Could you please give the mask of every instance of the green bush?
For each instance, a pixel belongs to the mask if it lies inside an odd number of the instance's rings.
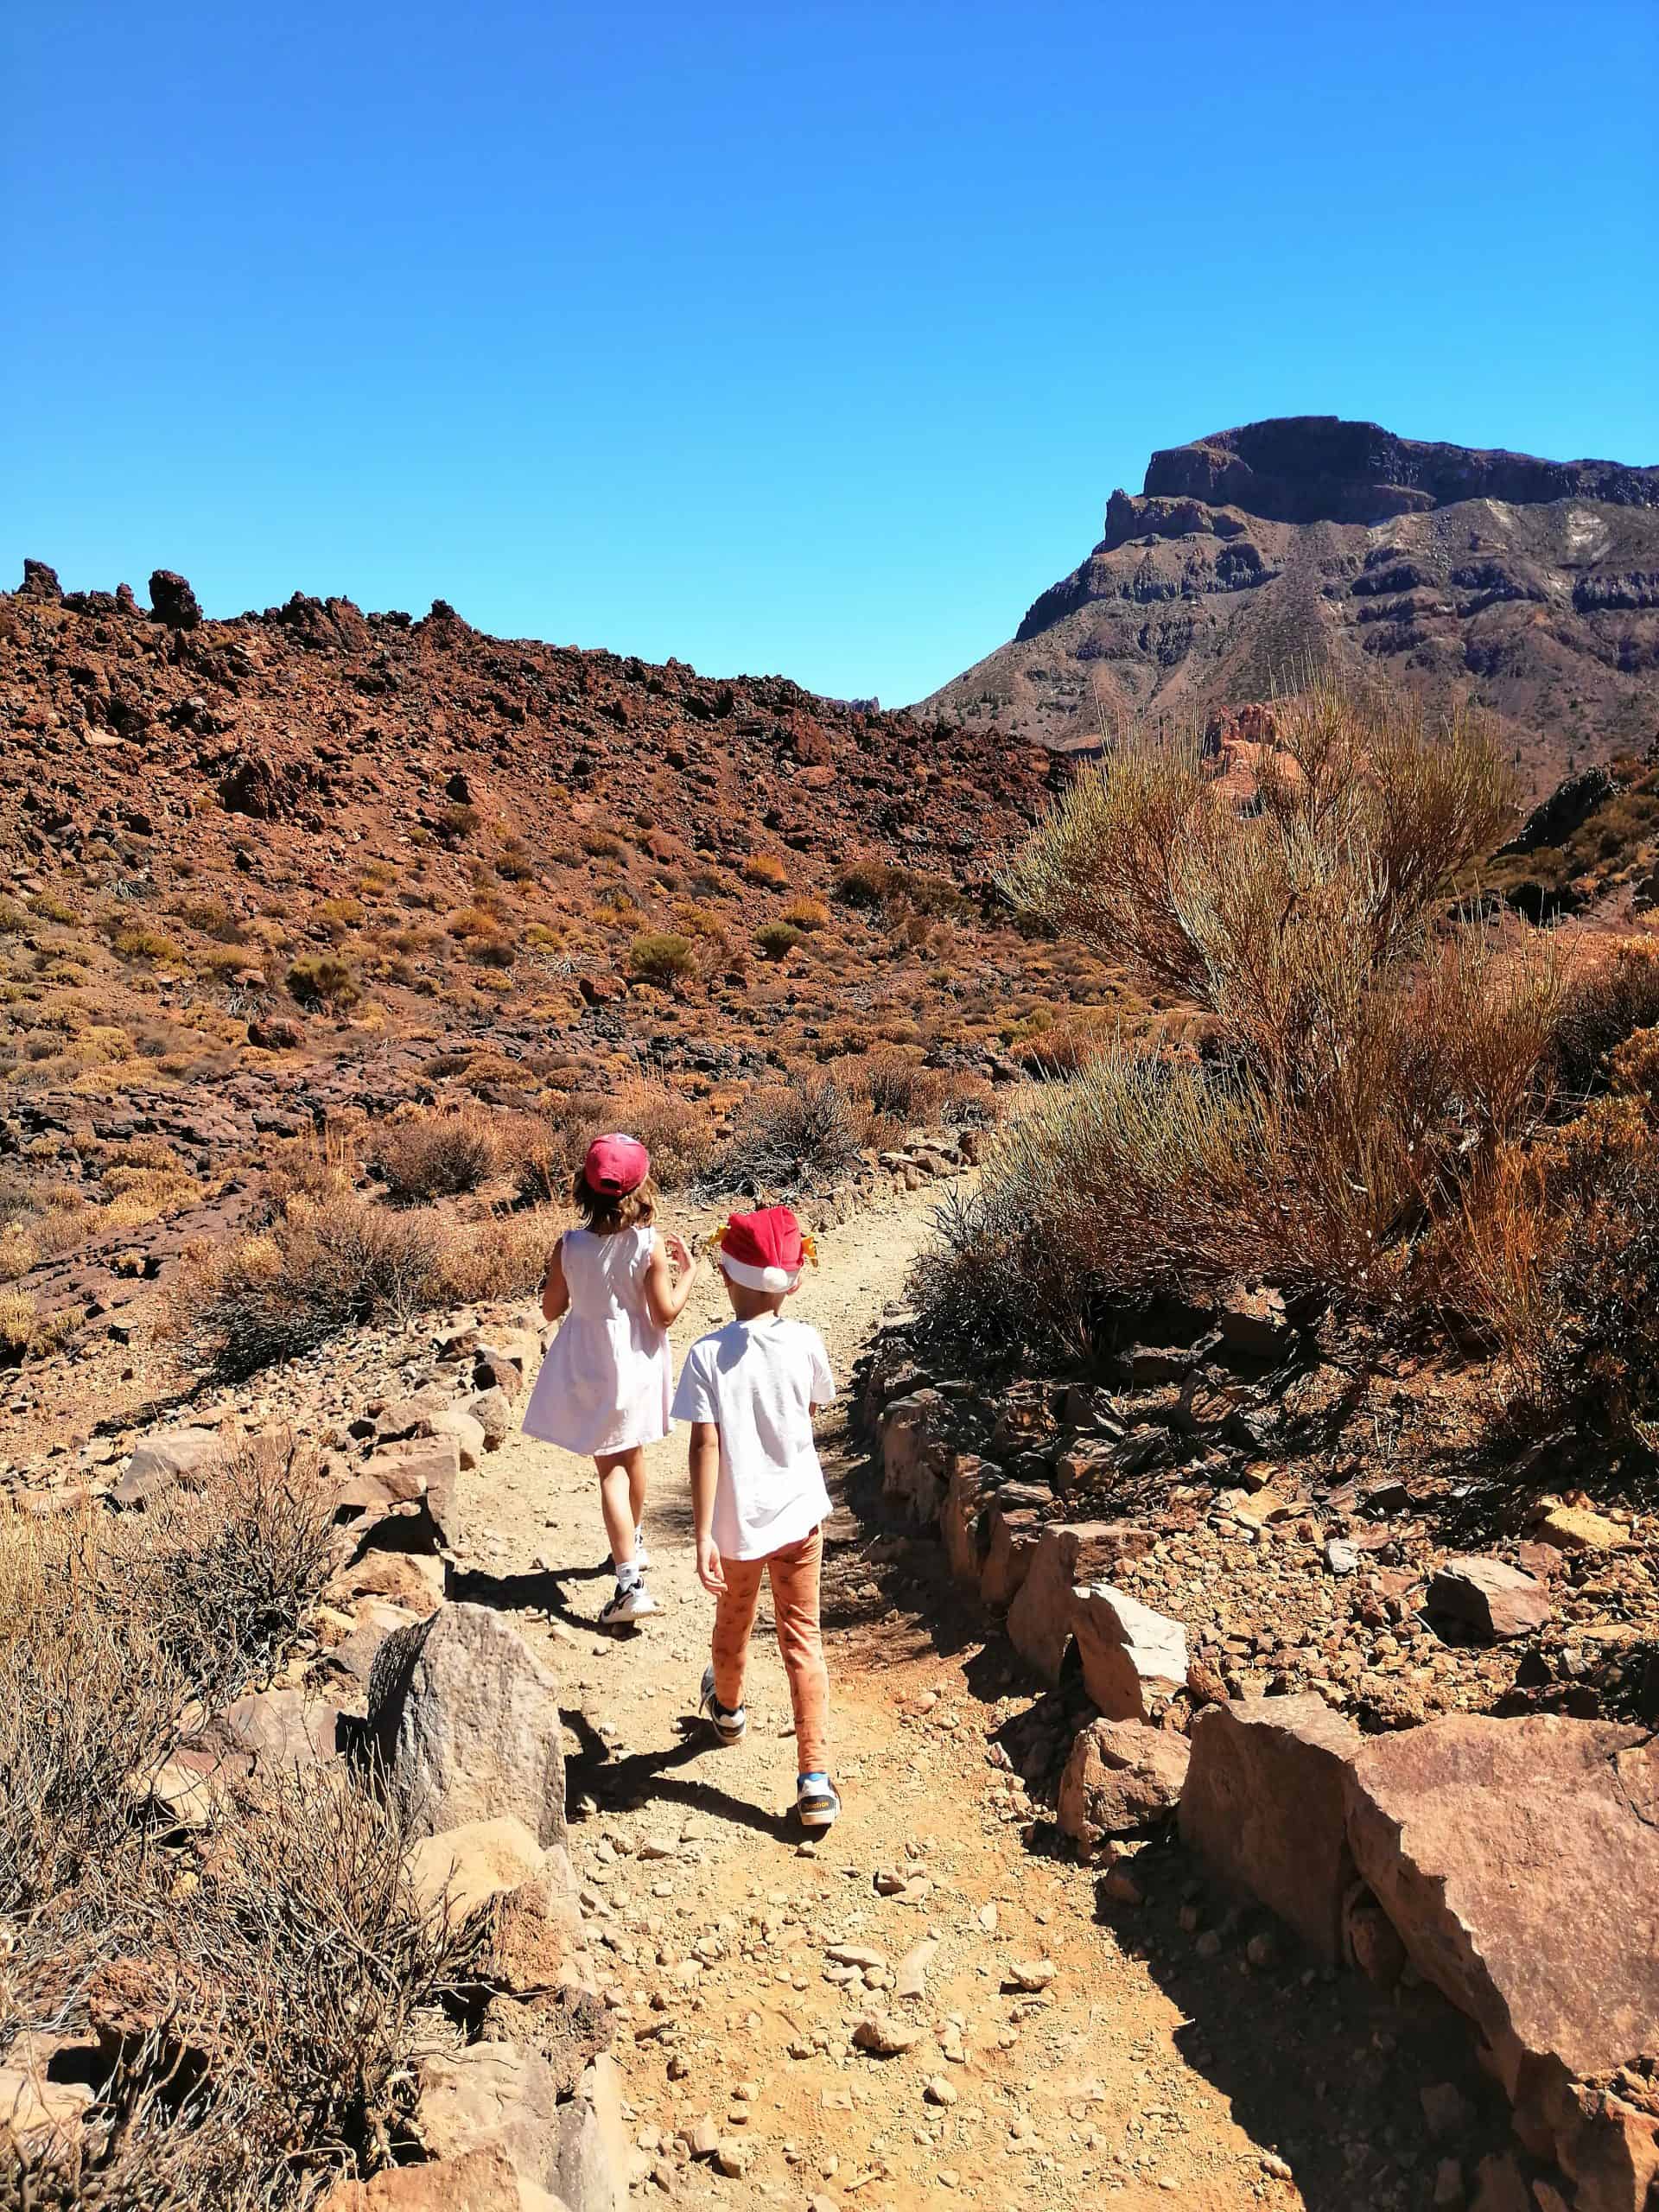
[[[628,973],[640,980],[664,986],[696,972],[696,957],[690,941],[681,935],[664,932],[642,932],[633,938],[627,958]]]
[[[764,957],[772,962],[783,961],[803,940],[804,931],[789,923],[779,921],[763,925],[756,933],[756,943]]]
[[[346,962],[331,954],[317,953],[302,955],[290,965],[286,980],[289,990],[296,1001],[306,1007],[342,1010],[358,1001],[360,993],[352,970]]]

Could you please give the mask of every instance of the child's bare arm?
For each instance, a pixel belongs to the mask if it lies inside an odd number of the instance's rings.
[[[550,1322],[558,1319],[567,1310],[569,1303],[569,1292],[563,1268],[562,1240],[555,1246],[548,1262],[542,1286],[541,1307],[543,1319]]]
[[[685,1307],[702,1264],[677,1235],[670,1234],[652,1253],[645,1277],[646,1302],[652,1319],[662,1327],[671,1327]],[[677,1279],[672,1270],[678,1269]]]
[[[720,1554],[713,1539],[712,1524],[719,1466],[719,1431],[716,1423],[701,1421],[691,1423],[689,1465],[692,1498],[697,1573],[704,1588],[717,1595],[726,1587]]]

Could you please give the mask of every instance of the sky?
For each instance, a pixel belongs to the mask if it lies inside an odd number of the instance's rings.
[[[1651,0],[1439,0],[1363,10],[1315,0],[1124,6],[1120,0],[856,0],[563,5],[554,0],[284,0],[280,9],[236,0],[55,0],[7,11],[0,60],[0,587],[33,555],[84,589],[181,569],[213,615],[275,604],[297,589],[419,613],[442,596],[481,629],[687,661],[707,674],[781,673],[830,695],[917,699],[1005,640],[1033,598],[1088,554],[1114,486],[1138,489],[1150,450],[1265,416],[1313,411],[1378,420],[1403,435],[1659,463],[1659,7]]]

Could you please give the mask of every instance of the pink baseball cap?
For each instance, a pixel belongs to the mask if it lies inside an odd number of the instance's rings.
[[[583,1176],[590,1190],[607,1196],[625,1196],[640,1186],[649,1175],[651,1164],[646,1147],[632,1136],[619,1133],[599,1136],[590,1143],[584,1159]]]

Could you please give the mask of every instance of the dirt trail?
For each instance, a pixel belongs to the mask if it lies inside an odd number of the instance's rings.
[[[1214,1964],[1159,1965],[1160,1946],[1190,1961],[1196,1942],[1177,1899],[1110,1920],[1090,1868],[1033,1853],[987,1737],[1033,1699],[941,1585],[924,1545],[873,1533],[842,1502],[861,1477],[840,1408],[822,1426],[833,1495],[824,1602],[836,1768],[846,1810],[828,1840],[804,1845],[790,1812],[795,1770],[785,1686],[764,1605],[748,1688],[751,1732],[740,1748],[718,1750],[692,1717],[712,1611],[692,1572],[683,1435],[658,1448],[646,1527],[661,1616],[615,1642],[592,1625],[610,1586],[591,1465],[518,1437],[488,1461],[466,1532],[461,1594],[513,1609],[567,1685],[572,1849],[618,2029],[639,2193],[697,2203],[872,2208],[1084,2206],[1103,2196],[1122,2206],[1338,2208],[1428,2202],[1431,2172],[1412,2146],[1378,2172],[1368,2128],[1344,2137],[1352,2094],[1382,2086],[1394,2037],[1342,2012],[1351,1999],[1295,1965],[1275,1982],[1245,1963],[1242,1936]],[[822,1328],[842,1382],[929,1230],[925,1196],[830,1230],[797,1310]],[[895,1968],[922,1943],[934,1944],[919,2000],[826,1958],[830,1946],[857,1946]],[[850,2046],[852,2030],[874,2012],[920,2031],[912,2049],[885,2059]],[[677,1351],[728,1309],[710,1282],[677,1331]],[[1272,2131],[1313,2108],[1294,2186]],[[719,2156],[688,2164],[673,2139],[706,2120]],[[1009,1987],[1011,1965],[1050,1961],[1053,1980],[1035,1993]]]

